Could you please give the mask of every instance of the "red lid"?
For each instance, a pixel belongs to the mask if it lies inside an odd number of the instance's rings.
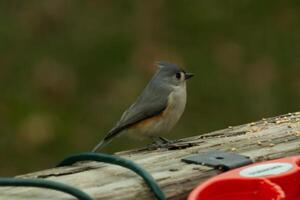
[[[189,195],[188,200],[300,200],[300,156],[297,156],[257,163],[226,172],[210,179],[193,190],[191,194]]]

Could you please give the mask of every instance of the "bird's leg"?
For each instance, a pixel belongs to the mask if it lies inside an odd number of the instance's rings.
[[[153,141],[152,145],[159,147],[163,146],[164,142],[165,141],[163,141],[158,137],[151,137],[152,141]]]
[[[163,137],[158,137],[159,140],[165,144],[172,144],[173,142],[173,141]]]

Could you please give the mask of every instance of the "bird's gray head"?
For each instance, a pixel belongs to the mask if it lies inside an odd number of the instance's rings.
[[[170,84],[170,86],[179,86],[183,84],[188,79],[194,76],[193,74],[189,73],[186,72],[177,65],[162,61],[156,63],[159,69],[158,70],[156,74],[155,79],[161,81],[159,82]]]

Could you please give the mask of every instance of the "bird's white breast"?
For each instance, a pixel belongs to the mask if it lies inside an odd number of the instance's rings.
[[[164,111],[163,116],[163,121],[166,127],[165,126],[166,131],[168,131],[172,128],[174,127],[174,126],[178,121],[182,115],[185,109],[186,101],[186,86],[185,81],[182,85],[175,87],[173,92],[170,93],[168,101],[168,106],[166,110]]]
[[[167,133],[173,128],[180,118],[184,111],[186,103],[186,84],[182,82],[182,85],[174,87],[174,89],[170,94],[168,98],[168,103],[167,107],[163,112],[163,113],[158,116],[149,119],[146,123],[142,123],[138,126],[136,127],[142,135],[147,136],[154,136],[163,134]]]

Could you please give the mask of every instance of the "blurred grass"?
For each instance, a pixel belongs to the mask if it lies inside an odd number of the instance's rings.
[[[188,84],[188,102],[186,111],[180,122],[172,132],[169,138],[181,138],[256,120],[261,118],[299,110],[300,90],[300,55],[300,23],[299,16],[300,4],[297,0],[279,1],[251,1],[247,0],[231,1],[204,0],[184,2],[176,0],[134,1],[125,0],[121,1],[93,0],[83,1],[39,0],[15,1],[1,0],[0,5],[0,129],[1,136],[0,145],[0,175],[4,176],[29,172],[51,167],[67,155],[72,153],[90,150],[116,122],[122,113],[134,100],[141,91],[155,70],[153,63],[158,60],[166,60],[180,64],[197,75]],[[141,142],[122,136],[105,149],[111,152],[142,146],[150,141]]]

